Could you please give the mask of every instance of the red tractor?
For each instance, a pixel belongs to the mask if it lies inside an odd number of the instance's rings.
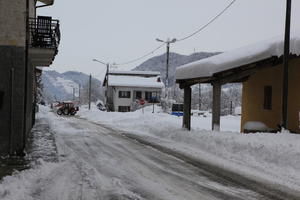
[[[74,115],[79,111],[79,107],[74,105],[74,103],[72,102],[63,102],[59,103],[59,104],[55,106],[55,107],[59,108],[57,110],[57,114],[60,115]]]

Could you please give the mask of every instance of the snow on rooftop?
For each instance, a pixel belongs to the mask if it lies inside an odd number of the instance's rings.
[[[155,88],[163,88],[164,86],[165,85],[161,82],[162,81],[158,82],[158,76],[154,77],[147,77],[133,76],[129,76],[123,75],[125,76],[115,75],[109,75],[108,82],[108,86],[113,86],[132,87],[136,87]]]
[[[244,65],[249,64],[275,56],[279,57],[283,55],[284,49],[284,36],[279,36],[261,42],[240,48],[211,57],[202,60],[187,64],[177,68],[176,73],[176,79],[179,80],[195,78],[199,78],[210,77],[215,73],[239,67]],[[300,55],[300,31],[295,31],[291,33],[291,40],[290,47],[291,53],[296,55]]]
[[[113,75],[114,74],[118,75],[116,74],[121,75],[119,74],[126,75],[151,75],[156,76],[160,75],[160,72],[154,71],[111,71],[108,73]]]

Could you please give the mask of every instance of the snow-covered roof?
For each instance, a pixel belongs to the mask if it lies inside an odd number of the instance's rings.
[[[214,75],[213,74],[242,66],[253,63],[276,56],[279,57],[283,55],[284,51],[284,36],[279,36],[251,45],[240,48],[211,57],[202,60],[187,64],[177,68],[176,73],[176,79],[179,80],[210,77]],[[300,31],[295,31],[291,33],[291,40],[290,47],[291,53],[300,56]]]
[[[156,76],[160,75],[160,72],[152,71],[110,71],[109,74],[114,75],[137,75],[144,76],[142,75],[147,76]]]
[[[108,86],[113,86],[132,87],[136,87],[155,88],[163,88],[164,86],[164,85],[160,80],[160,82],[158,81],[159,77],[158,76],[152,77],[147,77],[133,76],[129,76],[123,75],[125,76],[117,75],[109,75],[108,80]]]

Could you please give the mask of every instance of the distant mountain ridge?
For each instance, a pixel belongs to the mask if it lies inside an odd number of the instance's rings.
[[[89,75],[85,74],[81,72],[71,71],[63,72],[65,73],[60,73],[56,71],[43,71],[42,76],[42,82],[44,87],[43,91],[44,97],[46,101],[52,101],[59,100],[57,101],[68,100],[72,100],[73,96],[73,88],[75,88],[75,95],[78,95],[79,88],[79,84],[82,87],[87,84],[88,84],[89,79]],[[93,78],[93,83],[94,81],[97,85],[101,86],[101,81],[98,80]]]
[[[210,57],[221,53],[219,52],[202,52],[194,53],[190,55],[183,55],[171,52],[170,54],[169,69],[169,82],[171,87],[175,82],[175,72],[177,67],[193,62]],[[165,79],[166,69],[166,52],[165,54],[151,58],[146,61],[140,65],[133,69],[133,71],[159,71],[161,74],[163,79]]]

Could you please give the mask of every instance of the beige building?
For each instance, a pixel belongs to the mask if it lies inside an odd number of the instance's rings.
[[[184,91],[185,108],[183,126],[189,129],[191,128],[190,116],[191,86],[195,84],[204,83],[210,83],[213,87],[213,113],[212,126],[213,130],[220,130],[220,113],[221,89],[223,84],[232,83],[243,83],[241,132],[250,131],[254,131],[256,127],[248,128],[259,123],[265,125],[265,130],[272,131],[278,131],[283,122],[282,115],[283,111],[282,107],[283,91],[283,52],[284,48],[283,41],[284,37],[280,36],[251,45],[227,52],[180,67],[176,72],[176,81]],[[300,133],[300,72],[300,34],[296,32],[292,32],[291,39],[289,71],[288,83],[289,81],[288,96],[288,123],[287,127],[291,132]],[[247,128],[248,130],[243,129],[247,122]]]
[[[48,67],[54,59],[58,51],[58,47],[60,40],[60,36],[59,21],[53,19],[49,16],[37,16],[36,11],[39,7],[43,7],[52,5],[54,0],[1,0],[0,3],[0,96],[0,155],[12,154],[13,155],[23,155],[23,151],[26,145],[27,137],[34,123],[35,107],[36,71],[36,67]]]
[[[241,123],[242,131],[246,122],[251,121],[258,121],[262,122],[272,129],[276,130],[281,123],[282,90],[283,68],[283,64],[275,65],[276,66],[266,64],[265,68],[256,72],[256,73],[249,77],[247,81],[243,82],[242,111],[242,119]],[[300,57],[295,57],[290,59],[289,70],[289,87],[288,110],[288,129],[293,132],[300,133]]]

